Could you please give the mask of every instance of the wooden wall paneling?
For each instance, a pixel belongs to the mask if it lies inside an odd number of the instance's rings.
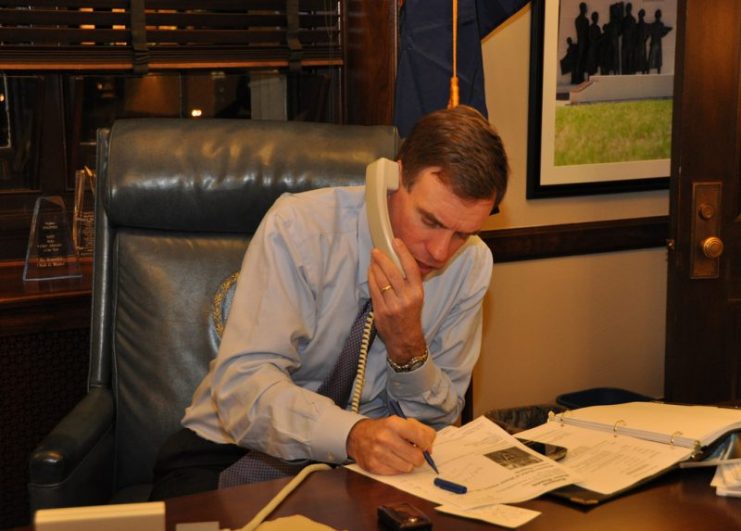
[[[499,263],[523,260],[549,258],[658,247],[666,246],[670,220],[665,216],[652,217],[544,226],[485,231],[480,235],[494,253],[495,263]]]
[[[397,0],[347,0],[345,16],[346,29],[345,36],[345,83],[348,123],[366,125],[392,124],[395,81],[396,77],[398,41],[398,17]]]
[[[28,477],[28,456],[44,437],[83,397],[86,390],[89,344],[89,328],[58,330],[50,332],[4,336],[0,341],[0,421],[3,431],[0,458],[0,529],[29,525],[31,517],[29,508],[27,487]]]
[[[3,428],[0,458],[0,529],[28,525],[30,518],[27,489],[28,476],[27,471],[29,455],[42,439],[85,394],[87,379],[90,342],[92,260],[86,259],[81,262],[82,278],[24,282],[22,278],[23,261],[0,262],[0,390],[0,424]]]

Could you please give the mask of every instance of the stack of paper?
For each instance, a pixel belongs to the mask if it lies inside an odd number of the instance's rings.
[[[741,439],[733,435],[741,429],[741,410],[711,406],[681,405],[652,402],[635,402],[622,404],[585,407],[553,415],[546,424],[518,433],[519,437],[566,447],[569,454],[560,462],[566,467],[583,475],[585,480],[555,492],[577,503],[597,503],[628,490],[665,472],[673,467],[710,466],[732,464],[728,459],[741,457]]]
[[[679,462],[689,459],[692,453],[691,449],[628,436],[619,435],[598,429],[592,429],[555,421],[518,433],[520,437],[566,447],[569,454],[560,462],[566,467],[583,475],[584,480],[576,484],[579,487],[606,497],[622,492],[649,478],[656,476]]]
[[[433,456],[439,469],[441,477],[467,487],[467,494],[457,494],[441,489],[434,485],[435,473],[427,466],[416,469],[411,473],[392,476],[381,476],[368,473],[356,465],[349,465],[348,468],[400,489],[440,504],[436,509],[447,513],[485,521],[514,529],[540,514],[523,508],[502,505],[533,499],[551,490],[583,480],[579,474],[529,449],[486,417],[480,417],[461,427],[448,427],[438,432],[433,451]]]
[[[715,486],[717,495],[727,496],[741,497],[741,462],[734,462],[732,463],[718,465],[714,476],[710,486]]]

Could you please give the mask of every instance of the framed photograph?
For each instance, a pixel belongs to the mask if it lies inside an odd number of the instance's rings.
[[[531,55],[528,138],[527,198],[536,198],[641,191],[667,188],[669,183],[677,9],[677,0],[647,0],[628,2],[609,0],[532,0]]]

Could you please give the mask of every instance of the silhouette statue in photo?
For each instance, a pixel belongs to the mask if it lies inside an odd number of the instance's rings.
[[[623,16],[623,2],[611,4],[609,12],[609,20],[603,27],[603,41],[601,63],[601,71],[603,75],[620,74],[620,58],[619,51],[621,28],[621,23]]]
[[[665,26],[661,20],[662,13],[659,8],[655,13],[655,21],[649,26],[649,40],[648,71],[655,68],[657,73],[661,73],[662,63],[663,63],[662,54],[662,40],[673,28]]]
[[[632,3],[629,2],[625,4],[625,14],[622,21],[621,57],[621,66],[620,70],[622,74],[627,75],[636,73],[635,62],[635,45],[637,30],[637,23],[635,18],[632,14]]]
[[[657,74],[661,73],[663,60],[662,53],[662,39],[673,29],[663,23],[661,9],[656,9],[654,22],[647,23],[645,9],[639,9],[637,21],[633,14],[633,4],[629,2],[615,2],[609,5],[609,20],[600,27],[601,14],[595,9],[588,17],[589,8],[586,2],[579,2],[579,14],[574,19],[575,40],[573,35],[566,35],[567,50],[559,62],[561,75],[570,74],[570,84],[577,85],[584,82],[597,73],[601,75],[619,75],[650,74],[654,69]]]
[[[565,56],[560,61],[561,75],[571,74],[571,82],[575,84],[577,55],[577,47],[572,38],[568,36],[566,40],[567,44],[567,50]]]
[[[577,56],[574,74],[572,76],[572,83],[578,84],[584,81],[585,77],[589,36],[589,20],[587,17],[588,6],[584,1],[579,4],[579,13],[575,20],[575,28],[577,40]]]
[[[592,23],[589,28],[589,37],[587,54],[586,69],[588,76],[591,76],[597,73],[601,65],[601,51],[603,40],[603,35],[599,23],[599,14],[596,10],[591,13]]]
[[[638,18],[637,29],[635,39],[635,49],[636,71],[645,74],[649,74],[648,65],[648,58],[646,48],[649,36],[650,26],[645,20],[645,15],[646,13],[644,9],[640,9],[638,13]]]

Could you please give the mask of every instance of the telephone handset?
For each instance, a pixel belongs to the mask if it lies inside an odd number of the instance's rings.
[[[379,158],[366,167],[366,205],[369,227],[373,244],[377,248],[384,252],[394,263],[405,277],[404,270],[392,245],[393,236],[388,209],[387,192],[398,190],[400,182],[398,163],[385,158]]]
[[[392,246],[393,236],[388,209],[388,191],[398,190],[400,184],[399,169],[398,163],[385,158],[379,158],[366,167],[366,186],[365,193],[368,222],[371,237],[374,247],[378,248],[388,256],[406,278],[405,273],[399,259]],[[358,412],[363,389],[366,364],[372,333],[374,321],[374,315],[371,311],[365,321],[363,331],[356,375],[352,390],[350,403],[352,411]]]

